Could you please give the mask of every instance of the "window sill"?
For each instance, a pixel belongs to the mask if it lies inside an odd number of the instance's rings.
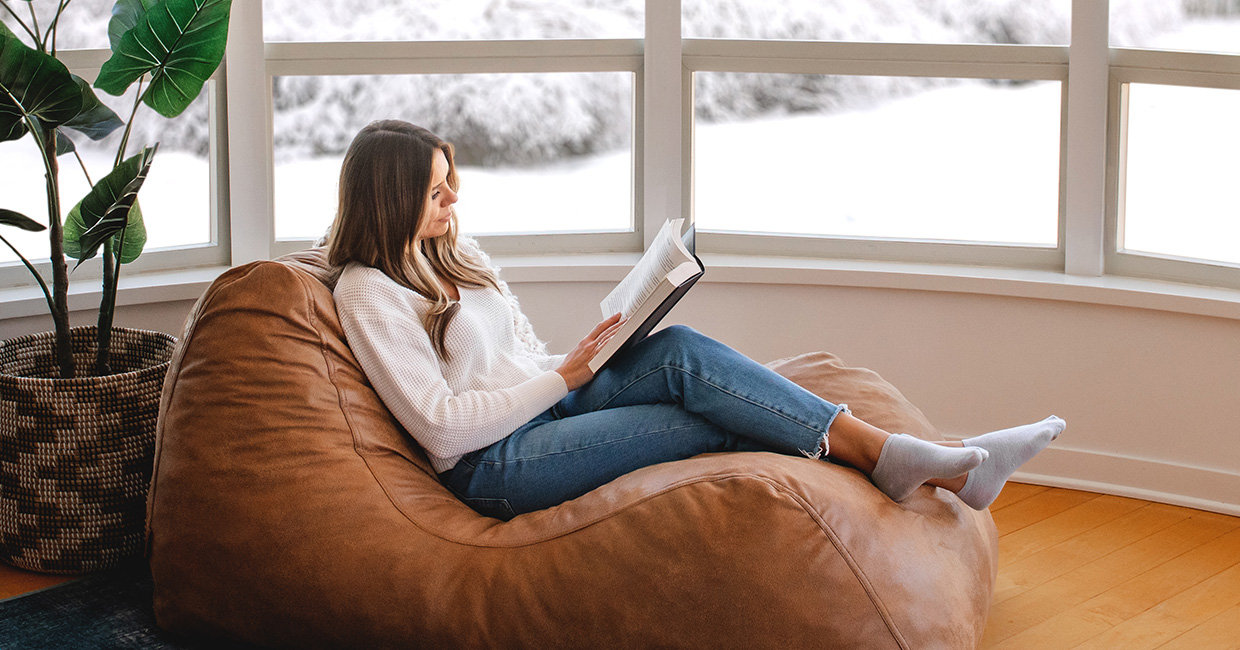
[[[708,270],[701,283],[729,283],[847,287],[952,292],[1130,307],[1240,320],[1240,290],[1216,288],[1146,279],[1112,276],[1092,277],[1068,275],[1051,271],[938,264],[921,264],[705,253],[701,256]],[[541,282],[618,282],[639,257],[634,253],[575,255],[495,256],[492,261],[503,269],[503,278],[510,283]],[[122,276],[117,305],[132,305],[196,299],[226,267],[217,266]],[[3,319],[47,314],[46,302],[36,287],[0,289]],[[85,280],[70,284],[69,306],[72,311],[97,309],[100,292],[98,282]]]
[[[171,271],[153,272],[127,275],[122,271],[117,297],[117,306],[145,304],[186,300],[196,300],[215,278],[228,269],[223,265]],[[46,315],[48,310],[45,298],[36,285],[0,289],[0,303],[3,307],[3,319],[29,316]],[[102,291],[99,279],[70,281],[68,301],[70,311],[98,309]]]
[[[1240,320],[1240,290],[1119,276],[1088,277],[1043,270],[957,265],[702,253],[701,257],[707,269],[701,283],[728,283],[823,286],[953,292],[1131,307]],[[504,279],[509,282],[617,282],[637,260],[637,254],[608,254],[604,255],[497,257],[492,260],[504,269]]]

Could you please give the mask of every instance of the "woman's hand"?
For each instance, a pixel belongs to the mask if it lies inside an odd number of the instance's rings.
[[[588,363],[602,346],[607,343],[625,321],[621,319],[621,314],[615,314],[597,325],[565,358],[562,365],[555,369],[564,379],[570,391],[575,390],[589,382],[594,377],[594,372],[588,367]]]

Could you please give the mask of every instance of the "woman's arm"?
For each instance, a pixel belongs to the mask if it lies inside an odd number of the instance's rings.
[[[374,389],[396,418],[431,456],[451,458],[486,446],[500,440],[566,395],[568,386],[557,372],[547,371],[515,386],[499,390],[454,393],[448,385],[427,333],[411,302],[416,295],[390,281],[376,269],[358,268],[343,275],[335,293],[337,309],[349,345]]]

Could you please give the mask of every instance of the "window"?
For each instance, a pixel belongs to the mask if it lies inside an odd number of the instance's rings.
[[[218,104],[224,89],[216,77],[206,83],[201,94],[179,117],[169,120],[143,104],[138,106],[125,155],[130,156],[158,141],[160,147],[138,199],[148,237],[141,258],[125,266],[122,275],[143,271],[225,263],[227,253],[219,245],[224,189],[216,171],[226,164],[219,152]],[[5,173],[6,185],[3,207],[21,212],[41,223],[48,222],[43,165],[37,147],[28,134],[20,140],[3,143],[0,153],[0,173]],[[70,132],[78,155],[66,154],[58,157],[62,216],[68,213],[111,168],[123,133],[122,127],[97,143],[76,132]],[[4,235],[30,262],[41,265],[46,277],[50,277],[48,232],[32,233],[5,227]],[[75,73],[92,82],[109,53],[106,49],[58,51],[58,57]],[[0,245],[0,287],[31,285],[31,278],[10,247]],[[128,122],[137,90],[135,86],[119,98],[97,90],[99,99]],[[98,257],[75,269],[70,260],[71,280],[99,277],[101,264]],[[83,29],[101,33],[106,48],[106,21],[86,23]],[[61,34],[77,34],[63,24]],[[74,42],[74,38],[58,39],[60,45]],[[67,11],[65,15],[81,16],[82,11]]]
[[[1240,205],[1232,188],[1240,165],[1233,161],[1240,139],[1234,116],[1240,107],[1240,78],[1235,63],[1240,41],[1240,4],[1229,0],[1186,0],[1152,6],[1144,22],[1112,9],[1110,23],[1111,43],[1142,48],[1113,51],[1111,72],[1112,136],[1108,154],[1115,161],[1109,187],[1114,201],[1107,218],[1107,271],[1116,273],[1240,287]]]
[[[458,146],[463,185],[459,208],[463,228],[494,254],[637,251],[648,229],[666,216],[694,216],[700,251],[1005,266],[1144,276],[1240,287],[1232,156],[1240,142],[1231,118],[1240,108],[1240,0],[1109,0],[1109,12],[1092,0],[975,1],[971,0],[787,0],[430,0],[413,4],[380,0],[267,0],[234,4],[229,41],[235,61],[262,60],[263,66],[233,65],[189,112],[167,126],[144,108],[133,142],[161,140],[160,153],[141,200],[149,232],[148,251],[133,269],[245,262],[304,247],[321,235],[334,215],[339,160],[355,131],[374,118],[395,117],[430,126]],[[92,76],[105,58],[107,11],[113,0],[76,0],[75,23],[65,23],[59,45],[79,73]],[[18,143],[4,143],[0,172],[8,177],[5,206],[44,219],[40,172]],[[86,188],[73,160],[61,159],[67,211]],[[10,252],[0,248],[0,287],[30,283]],[[46,246],[45,235],[6,230],[27,251]],[[1074,30],[1093,54],[1067,47]],[[1086,123],[1095,137],[1067,142]],[[108,158],[83,141],[83,157]],[[126,100],[103,98],[120,113]]]
[[[372,120],[396,117],[424,126],[454,145],[462,184],[457,211],[464,234],[626,231],[633,227],[631,198],[633,73],[622,72],[518,74],[282,76],[274,79],[275,226],[277,239],[316,239],[327,231],[336,211],[337,180],[344,151],[357,131]]]
[[[701,72],[696,75],[696,113],[694,169],[696,222],[701,230],[1003,243],[1055,247],[1058,240],[1060,109],[1061,84],[1051,81],[1020,83],[917,77],[750,74]],[[781,107],[747,120],[733,121],[732,114],[749,114],[774,103]]]
[[[1121,250],[1240,264],[1240,201],[1235,182],[1240,176],[1240,126],[1234,117],[1240,114],[1240,90],[1131,83],[1127,87],[1127,106]]]

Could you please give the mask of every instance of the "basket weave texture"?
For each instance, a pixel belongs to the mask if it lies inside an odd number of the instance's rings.
[[[84,376],[94,367],[96,327],[72,328],[71,335],[78,378],[60,379],[54,353],[54,334],[50,331],[0,342],[0,559],[20,568],[49,573],[74,574],[107,569],[136,554],[142,548],[145,522],[145,502],[152,471],[155,427],[162,385],[177,339],[165,333],[113,327],[110,356],[113,374],[101,377]]]

